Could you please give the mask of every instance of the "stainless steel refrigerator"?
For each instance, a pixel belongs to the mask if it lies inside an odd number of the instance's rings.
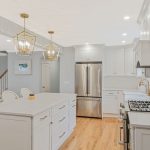
[[[102,99],[102,64],[101,62],[85,63],[77,62],[76,65],[75,78],[75,82],[77,98],[77,116],[90,117],[102,118],[102,111],[101,107]]]

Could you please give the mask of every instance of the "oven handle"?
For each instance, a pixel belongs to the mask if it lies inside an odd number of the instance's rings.
[[[124,142],[122,138],[122,134],[123,126],[120,126],[120,139],[119,144],[124,144]]]

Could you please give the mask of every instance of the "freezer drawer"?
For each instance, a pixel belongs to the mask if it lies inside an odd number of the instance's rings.
[[[101,103],[101,98],[83,98],[85,97],[81,98],[83,97],[77,99],[77,116],[90,117],[102,118]]]

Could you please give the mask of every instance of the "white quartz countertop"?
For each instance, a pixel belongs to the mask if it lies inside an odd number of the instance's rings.
[[[150,112],[128,112],[129,119],[130,123],[131,126],[142,127],[146,127],[150,128]]]
[[[30,100],[21,98],[18,100],[14,100],[7,102],[9,101],[0,102],[0,114],[4,114],[24,116],[28,116],[32,117],[39,113],[56,105],[66,100],[68,100],[72,99],[76,97],[76,94],[72,94],[58,93],[39,93],[41,94],[36,94],[35,97],[36,97],[35,100]]]
[[[137,89],[133,89],[121,88],[103,88],[104,91],[130,91],[128,92],[132,91],[130,92],[134,91],[132,92],[136,91],[140,91]]]

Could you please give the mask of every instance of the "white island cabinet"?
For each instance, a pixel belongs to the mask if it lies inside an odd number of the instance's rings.
[[[150,118],[149,120],[150,116],[150,113],[143,113],[129,112],[130,129],[130,149],[133,150],[149,150],[150,148]]]
[[[58,93],[60,94],[52,93],[42,93],[36,95],[36,99],[34,100],[20,99],[19,101],[5,102],[0,103],[0,149],[3,150],[57,150],[64,142],[69,136],[72,132],[76,124],[76,112],[75,114],[76,106],[76,94],[68,94]]]

